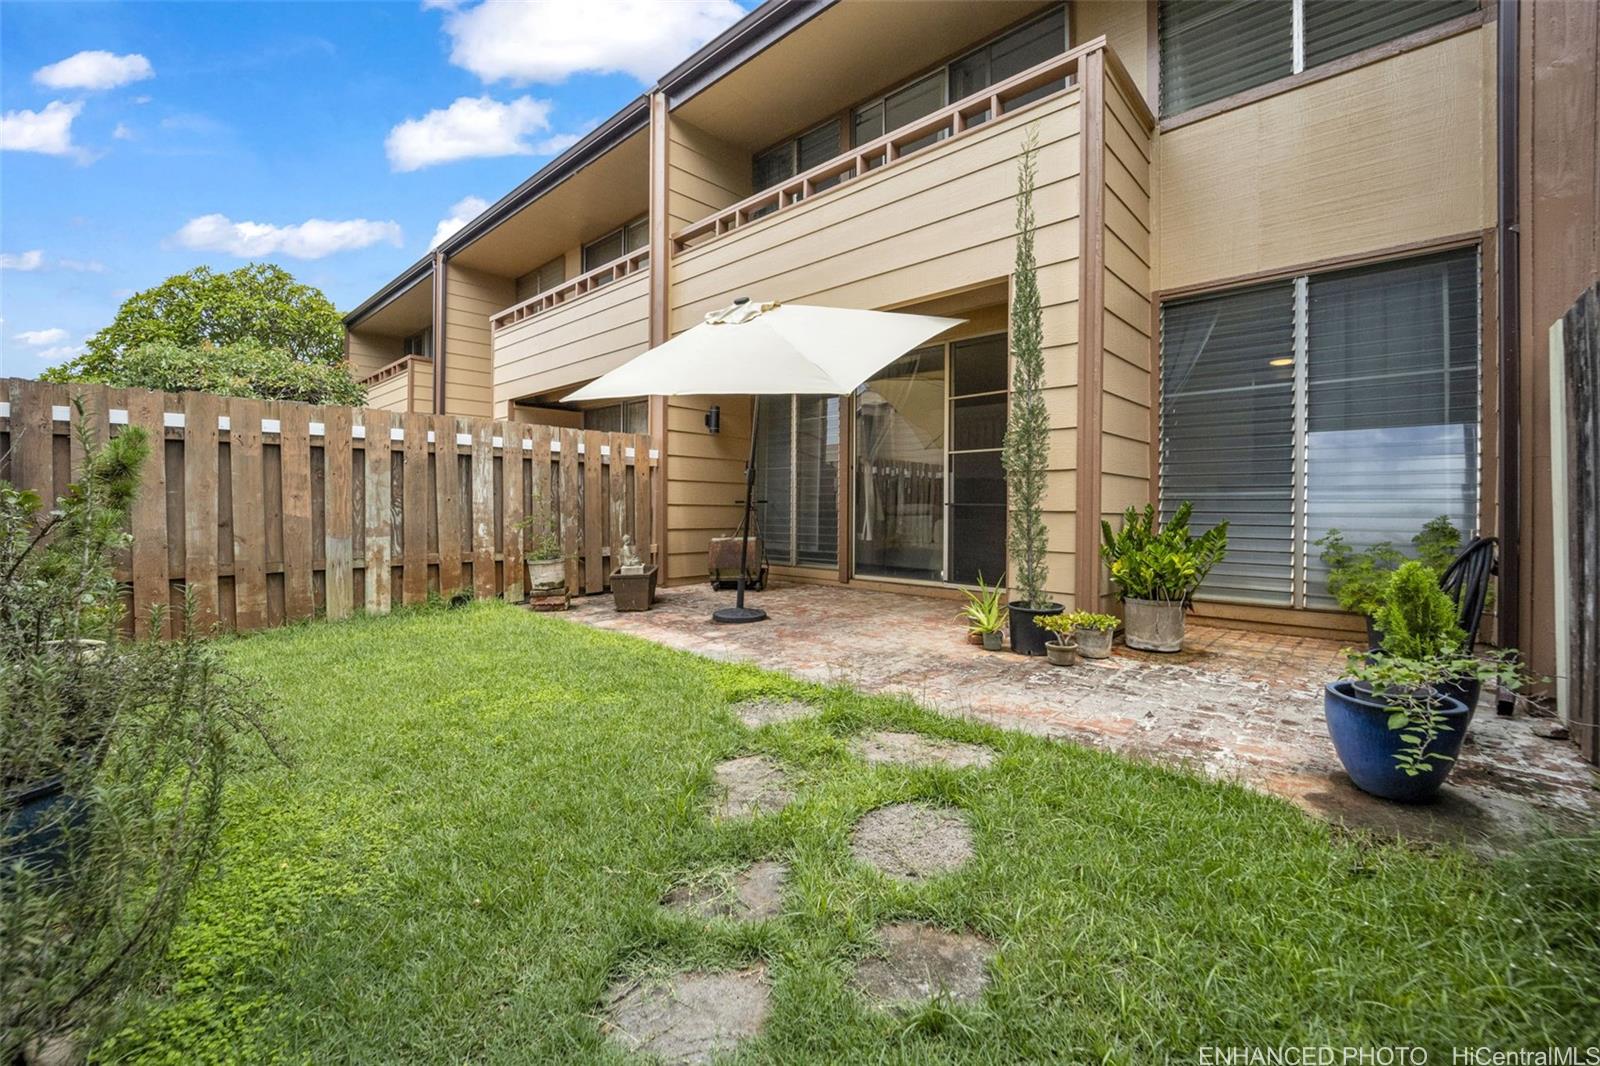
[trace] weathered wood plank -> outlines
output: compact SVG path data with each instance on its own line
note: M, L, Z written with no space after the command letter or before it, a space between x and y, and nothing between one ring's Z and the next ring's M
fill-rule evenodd
M365 611L370 614L386 614L390 610L392 594L392 549L390 412L368 408L360 412L365 431L365 465L366 485L365 508Z
M133 620L135 636L142 638L152 634L152 608L160 607L164 616L169 609L166 479L165 458L164 395L137 389L129 397L128 422L129 428L143 430L148 440L150 452L142 468L139 489L132 506L132 581L134 600ZM171 618L165 618L155 632L161 634L170 632Z
M557 440L560 446L559 457L560 486L559 511L559 529L566 569L568 594L575 594L582 591L579 581L579 554L582 523L578 502L580 498L580 477L578 447L582 434L579 430L563 428L557 431Z
M49 513L54 504L53 440L54 432L51 398L55 390L45 383L14 378L10 383L12 440L12 483L21 490L36 492L42 504L41 515Z
M622 564L624 538L631 538L631 532L627 520L627 489L625 447L626 434L606 434L609 439L606 445L609 517L609 556L606 566L607 577Z
M472 429L471 474L471 541L475 597L482 599L493 598L496 594L494 520L495 507L493 449L494 426L493 422L473 420Z
M634 486L634 525L633 534L642 561L647 565L657 562L652 553L653 543L652 472L648 456L650 441L649 435L637 434L630 439L635 453L632 462L632 471Z
M439 592L447 600L460 590L462 581L462 559L467 532L461 526L461 485L457 455L456 437L459 420L454 416L437 415L430 418L435 437L434 454L436 486L437 536L439 563Z
M344 619L353 613L353 478L352 411L347 408L330 408L324 414L325 507L324 512L325 546L325 613L330 619Z
M218 565L219 435L218 420L221 404L217 395L189 392L182 397L185 423L184 470L186 508L184 517L185 561L184 579L195 610L194 623L198 633L211 633L218 626Z
M430 420L426 414L406 413L400 419L404 435L403 448L403 506L402 511L403 601L409 605L426 602L428 594L428 556L429 482L428 477L429 449L427 438Z
M280 412L280 444L282 491L282 529L285 620L292 622L312 618L314 610L313 572L310 425L313 409L298 403L283 403ZM318 408L317 421L323 421Z
M506 421L497 424L503 442L502 453L502 545L503 597L510 602L521 602L524 594L524 544L526 533L521 526L524 516L526 451L523 447L528 427L521 423Z
M266 536L263 502L264 480L261 425L263 406L259 401L231 397L227 402L229 423L229 444L232 481L232 525L235 628L242 633L266 626L267 616L265 564Z
M584 591L590 594L598 594L605 590L606 573L603 555L606 519L604 507L603 464L600 449L604 434L585 432L580 437L584 444L583 465L584 492L582 521L583 525Z

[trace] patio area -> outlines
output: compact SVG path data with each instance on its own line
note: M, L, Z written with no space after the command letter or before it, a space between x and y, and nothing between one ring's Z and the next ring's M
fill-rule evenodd
M1118 643L1111 659L1062 668L1006 653L990 653L966 643L955 600L795 583L750 596L772 618L756 625L717 626L709 614L733 598L702 585L665 589L649 613L617 614L609 596L575 600L569 619L720 659L748 661L813 681L848 684L865 692L903 694L944 712L1157 761L1178 763L1286 798L1319 818L1414 839L1457 842L1490 851L1549 824L1567 828L1600 820L1598 778L1570 743L1536 735L1541 720L1524 714L1502 719L1487 703L1476 715L1458 766L1437 801L1409 807L1374 799L1353 786L1340 767L1323 723L1321 686L1343 666L1342 646L1337 641L1189 626L1183 653L1160 655L1132 651Z

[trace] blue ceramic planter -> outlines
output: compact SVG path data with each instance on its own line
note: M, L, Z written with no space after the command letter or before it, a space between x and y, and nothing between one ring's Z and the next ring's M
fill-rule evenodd
M1325 689L1325 714L1329 731L1342 764L1356 785L1372 795L1401 802L1421 802L1436 794L1454 765L1471 718L1471 710L1459 700L1441 694L1442 714L1450 731L1441 734L1428 750L1450 758L1434 761L1432 770L1410 777L1398 769L1394 757L1403 744L1398 730L1389 730L1387 722L1390 713L1384 703L1354 691L1352 680L1329 682Z
M49 879L64 872L68 858L68 836L87 824L89 808L83 800L65 791L63 778L55 777L26 787L6 796L0 804L0 823L6 842L0 849L0 872L7 870L18 860Z

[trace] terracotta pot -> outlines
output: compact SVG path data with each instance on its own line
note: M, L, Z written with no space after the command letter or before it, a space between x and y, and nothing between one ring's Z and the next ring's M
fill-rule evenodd
M1183 601L1154 601L1129 598L1124 600L1125 614L1124 640L1130 648L1159 652L1181 652L1185 623L1185 606Z

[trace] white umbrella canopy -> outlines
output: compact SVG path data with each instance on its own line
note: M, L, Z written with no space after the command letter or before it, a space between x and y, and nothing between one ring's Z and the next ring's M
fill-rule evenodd
M706 315L705 321L610 372L564 398L568 402L656 395L752 395L750 457L747 466L736 606L715 610L713 620L723 623L749 623L767 618L766 611L744 605L756 461L756 395L844 395L852 392L880 369L964 320L931 316L749 301L743 297L727 308Z
M706 316L706 320L564 397L567 402L658 395L849 394L884 366L964 320L942 317L801 305L742 302Z

